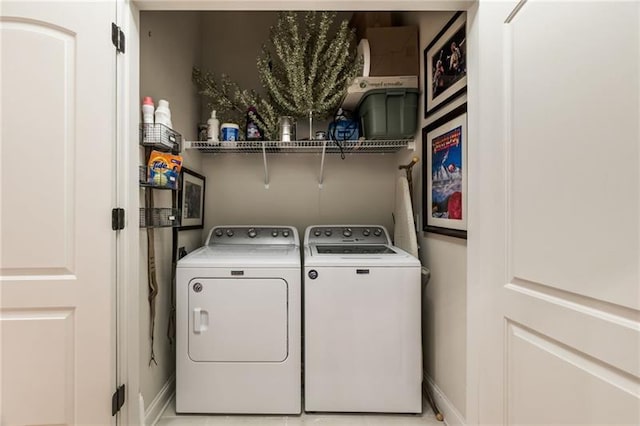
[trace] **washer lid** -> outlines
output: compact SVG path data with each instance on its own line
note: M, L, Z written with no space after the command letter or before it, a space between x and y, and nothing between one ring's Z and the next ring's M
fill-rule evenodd
M318 245L312 244L305 247L305 256L304 263L306 267L310 266L353 267L365 266L370 267L420 267L420 261L406 252L394 246L384 245Z
M300 267L301 261L300 248L295 245L212 245L199 248L178 261L177 268L194 267L199 267L203 268L210 267L275 267Z
M345 244L331 245L319 245L314 246L317 254L371 254L380 255L397 254L394 250L385 245L349 245Z

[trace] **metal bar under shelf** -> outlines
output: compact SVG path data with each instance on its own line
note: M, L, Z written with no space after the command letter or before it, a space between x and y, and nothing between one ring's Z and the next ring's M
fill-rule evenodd
M265 179L264 177L265 183L265 189L269 189L269 180L268 167L267 158L266 156L267 150L264 142L262 145L262 150L264 169L264 173Z
M320 170L319 177L319 181L318 185L321 190L323 188L324 174L324 167L325 157L327 144L326 141L323 145L322 152Z
M393 153L413 146L413 139L399 139L395 140L367 140L345 141L338 142L317 140L309 141L293 141L289 142L277 141L254 141L216 142L216 144L200 141L184 141L185 149L196 149L201 152L218 154L233 153L317 153L338 154L342 152L346 154L367 153Z

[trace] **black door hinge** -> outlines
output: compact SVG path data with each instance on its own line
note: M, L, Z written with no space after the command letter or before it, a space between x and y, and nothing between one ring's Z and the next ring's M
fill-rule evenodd
M117 388L112 397L112 416L114 416L118 413L125 402L125 385L123 384Z
M112 23L112 29L111 34L113 45L115 46L118 53L125 53L125 36L121 28L114 23Z
M115 232L115 230L120 230L124 229L125 225L125 210L121 208L116 208L112 209L112 228Z

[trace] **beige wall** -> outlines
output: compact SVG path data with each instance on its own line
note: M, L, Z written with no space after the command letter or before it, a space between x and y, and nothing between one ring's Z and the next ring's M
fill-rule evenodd
M320 167L320 156L311 154L297 155L269 155L270 188L265 190L262 156L255 154L236 155L203 155L203 168L207 181L206 220L205 230L215 225L228 224L284 224L297 226L301 233L307 225L318 223L380 223L392 229L391 215L393 207L395 170L397 166L397 156L393 154L381 155L353 155L342 161L338 155L327 156L324 189L318 189L318 175ZM260 54L262 45L268 42L270 26L276 22L277 14L266 12L207 12L203 18L202 68L219 73L226 73L245 88L259 89L260 85L256 68L256 57ZM301 122L298 128L298 137L308 137L308 126ZM349 19L350 13L340 13L340 17ZM314 129L321 128L319 123Z
M257 154L209 156L202 161L208 177L205 229L221 224L260 224L293 225L302 233L307 225L314 223L326 224L333 223L380 223L392 230L391 214L393 206L395 168L397 163L394 155L370 155L348 156L344 161L337 155L326 156L325 164L325 176L323 189L318 188L318 174L320 167L320 156L311 154L288 155L284 156L269 155L270 188L265 190L262 157Z
M432 276L424 294L423 331L423 354L425 371L460 413L465 416L466 404L466 244L465 240L429 233L422 233L419 239L422 263L431 270ZM402 17L403 23L407 25L418 25L420 29L420 46L423 50L454 14L453 12L430 12L428 13L404 13ZM414 170L414 178L417 183L415 190L415 204L416 210L422 211L422 179L421 167L416 167L420 170ZM421 128L443 115L436 114L428 119L424 119L424 92L418 102L420 106ZM422 159L426 158L420 147L416 154ZM420 74L421 90L424 91L424 75ZM416 135L417 141L421 141L421 129ZM458 104L466 100L466 96L454 102ZM411 157L406 154L407 163ZM422 62L420 70L425 70ZM420 51L421 63L423 57Z
M200 17L198 13L182 12L168 14L160 12L141 12L140 24L140 96L152 96L157 105L158 99L167 99L170 103L173 126L187 140L194 140L197 131L196 124L200 115L199 98L191 81L191 68L200 62ZM155 255L159 290L156 302L155 339L155 354L158 365L149 364L150 349L149 326L149 311L147 281L147 233L143 229L140 233L140 328L142 335L140 354L140 389L147 408L175 370L175 353L167 338L167 329L170 303L172 230L168 228L155 229ZM179 246L185 246L189 252L201 244L201 231L180 231ZM201 173L201 158L198 152L183 152L185 166ZM155 206L160 207L171 207L171 192L155 190L154 194ZM140 190L140 203L144 206L144 192Z

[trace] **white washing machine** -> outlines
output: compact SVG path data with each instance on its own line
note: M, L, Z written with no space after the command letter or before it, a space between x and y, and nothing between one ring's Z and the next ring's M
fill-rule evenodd
M180 260L177 265L176 308L177 335L176 364L176 412L181 413L263 413L296 414L301 412L301 257L298 232L294 227L270 226L225 226L213 228L210 232L205 245Z
M421 266L419 260L391 244L387 231L381 226L311 226L306 229L304 241L304 324L305 346L305 411L346 412L375 412L418 413L422 411L421 290Z

